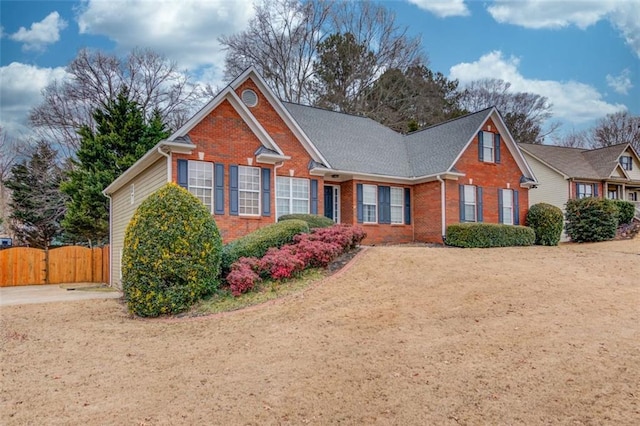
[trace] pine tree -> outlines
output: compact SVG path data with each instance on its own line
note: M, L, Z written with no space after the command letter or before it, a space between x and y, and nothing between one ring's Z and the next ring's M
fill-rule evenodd
M90 246L104 243L108 241L109 220L108 199L101 193L105 188L132 165L160 140L167 137L169 133L157 110L153 112L152 117L147 121L140 106L129 98L127 88L123 88L113 100L94 112L93 116L97 125L95 132L88 126L81 127L79 133L81 140L74 166L68 174L68 180L61 185L62 191L70 196L70 201L67 206L67 212L62 223L68 239L87 242Z
M57 162L57 153L46 141L40 141L31 154L29 159L17 164L12 167L10 176L4 184L12 191L10 206L12 211L10 215L10 225L19 243L28 245L33 247L46 249L61 233L61 227L60 223L65 211L65 196L58 190L64 175L63 170Z

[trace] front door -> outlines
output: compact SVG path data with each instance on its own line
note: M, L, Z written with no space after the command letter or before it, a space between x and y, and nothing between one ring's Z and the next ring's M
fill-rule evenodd
M340 223L339 212L340 199L339 192L339 186L325 185L324 188L324 216L330 218L336 223Z

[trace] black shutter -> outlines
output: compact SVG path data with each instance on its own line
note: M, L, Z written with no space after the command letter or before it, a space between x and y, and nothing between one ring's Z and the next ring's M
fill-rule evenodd
M356 187L357 209L357 222L359 223L363 223L363 185L361 184L357 184Z
M225 207L224 204L224 165L217 162L214 166L214 184L215 188L214 203L214 214L224 214Z
M270 206L271 206L270 190L271 186L270 184L271 178L271 170L268 168L261 168L262 178L262 216L271 216Z
M186 189L188 188L188 161L183 159L178 159L177 161L178 181L178 185Z
M229 174L230 184L229 188L230 208L230 215L239 215L239 196L238 187L239 183L238 170L238 165L229 165Z
M483 133L481 130L478 134L478 158L481 163L484 159L483 158L483 146L484 148L483 139Z
M504 207L503 202L503 191L502 189L498 189L498 210L499 208L498 214L499 222L500 224L504 223L503 208Z
M495 163L500 163L501 159L501 154L500 150L501 146L501 141L499 133L494 135L495 147Z
M390 187L386 186L378 186L378 210L379 214L378 223L383 224L391 224L390 194Z
M460 209L459 218L460 222L465 222L465 208L464 189L464 185L459 185L459 211Z
M311 187L310 188L310 213L313 214L318 214L318 180L314 179L313 178L310 182Z
M477 222L483 222L483 188L478 186L476 189L477 196L476 196L477 218Z
M409 225L410 223L411 225L411 192L410 188L405 188L404 191L404 200L405 206L404 204L405 210L404 209L405 216L405 224Z
M519 215L519 191L515 190L513 192L513 210L514 218L513 222L516 226L520 224Z

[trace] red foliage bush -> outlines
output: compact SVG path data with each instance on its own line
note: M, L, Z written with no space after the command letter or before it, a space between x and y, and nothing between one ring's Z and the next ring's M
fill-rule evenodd
M262 277L278 280L291 278L308 267L325 267L341 254L356 247L365 238L366 234L360 226L340 225L335 225L328 228L318 228L309 233L299 234L294 237L294 243L277 248L270 248L261 259L243 257L234 263L226 279L234 296L238 296L254 288L255 284L260 281Z
M229 285L231 291L234 296L238 296L251 290L255 287L255 284L261 280L260 276L254 271L257 265L257 259L244 257L241 258L232 265L230 273L227 276L226 280Z
M261 275L270 277L277 280L289 278L305 269L306 264L303 259L298 257L292 245L287 245L280 248L270 248L265 255L258 261L257 266Z

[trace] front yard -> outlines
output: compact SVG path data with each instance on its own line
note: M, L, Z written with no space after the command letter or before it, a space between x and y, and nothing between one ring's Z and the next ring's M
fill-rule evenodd
M339 424L572 424L639 424L640 408L640 237L633 240L555 247L472 249L409 247L374 247L363 252L351 267L295 295L244 310L198 318L144 320L131 318L120 301L106 300L15 306L2 308L0 424Z

